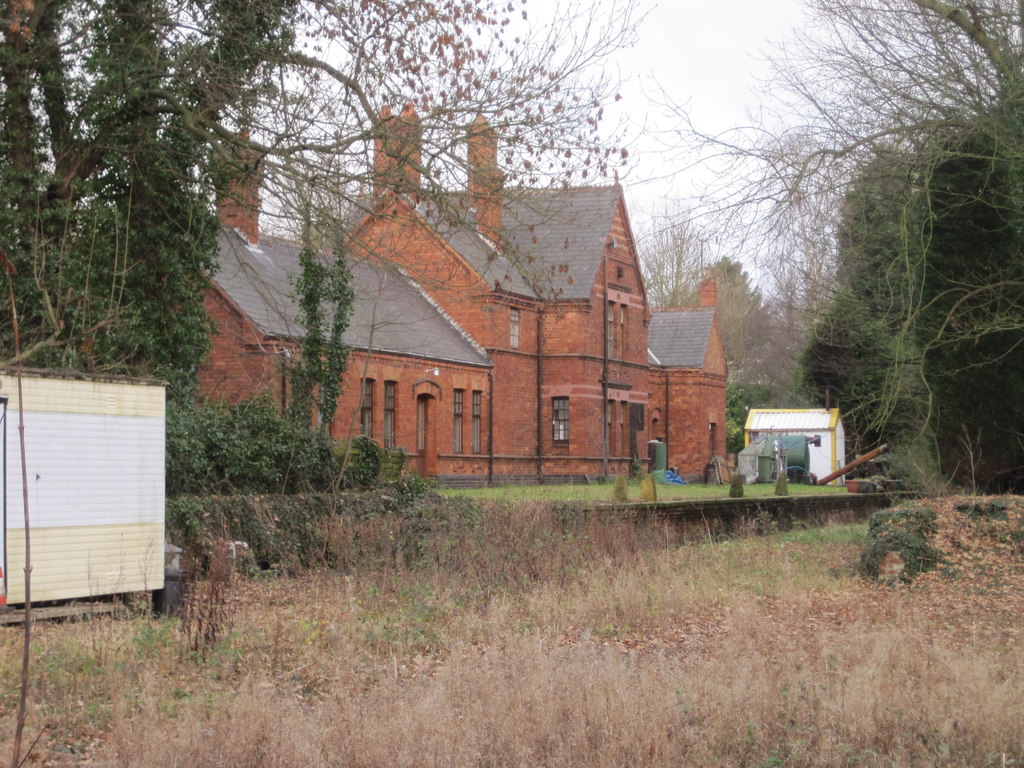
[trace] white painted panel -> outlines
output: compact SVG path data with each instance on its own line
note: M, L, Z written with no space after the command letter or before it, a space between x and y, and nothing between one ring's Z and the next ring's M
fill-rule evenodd
M25 436L30 513L32 527L123 524L164 521L164 423L162 418L102 414L25 412ZM23 528L22 481L16 411L9 410L7 464L8 530Z
M834 470L833 463L833 458L831 455L831 434L827 432L821 433L821 448L812 444L808 446L810 459L810 472L819 478L823 478L829 474Z
M161 588L163 573L164 506L164 397L163 386L101 379L25 376L25 444L33 560L33 600L55 600ZM0 393L10 397L4 429L6 440L6 533L8 604L24 601L24 513L18 402L15 378L4 373L0 379Z
M6 497L1 497L0 502L0 567L3 571L0 575L0 606L7 603L7 575L8 571L6 553ZM5 451L5 441L7 433L6 419L8 410L6 399L0 399L0 455ZM6 463L0 457L0 495L6 487L5 479L6 473Z

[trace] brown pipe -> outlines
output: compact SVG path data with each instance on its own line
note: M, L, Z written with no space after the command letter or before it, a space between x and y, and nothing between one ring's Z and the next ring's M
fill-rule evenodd
M884 444L879 447L861 456L834 472L819 480L817 485L825 485L835 479L844 475L865 463L885 453L888 449L888 445Z
M536 433L536 471L538 484L543 484L543 451L545 432L542 416L544 412L544 404L542 399L543 379L543 354L542 350L543 340L543 305L538 303L536 318L536 419L537 426Z
M494 486L494 451L493 438L494 414L493 410L494 394L493 369L493 363L487 374L488 386L488 424L487 428L488 444L488 487Z

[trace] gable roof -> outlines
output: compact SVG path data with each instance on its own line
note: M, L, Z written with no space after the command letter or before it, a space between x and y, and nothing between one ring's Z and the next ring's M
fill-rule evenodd
M503 190L505 201L502 210L501 250L473 227L474 214L466 193L454 193L443 200L417 204L416 211L433 230L492 288L528 298L541 297L579 299L589 298L604 252L605 241L610 231L622 194L619 186L542 189L520 188Z
M684 309L660 310L652 313L648 334L649 359L652 364L669 367L700 368L704 365L716 310L712 308L701 309Z
M344 343L350 347L476 365L489 365L489 359L482 349L399 270L364 261L350 261L351 283L355 296L349 326L343 336ZM300 339L306 331L298 320L300 312L293 293L293 279L299 272L299 245L282 240L268 239L252 245L234 231L225 229L219 237L219 269L212 279L264 335Z
M503 212L502 235L506 257L522 274L530 285L543 287L544 294L557 298L584 299L589 297L601 263L606 239L610 231L622 194L618 185L602 187L582 187L562 189L524 189L508 191L508 203Z
M437 233L442 238L459 254L485 283L495 290L502 290L517 295L529 298L537 298L538 294L525 278L521 271L486 238L467 223L472 217L467 217L467 222L458 222L447 220L434 208L421 205L416 209Z

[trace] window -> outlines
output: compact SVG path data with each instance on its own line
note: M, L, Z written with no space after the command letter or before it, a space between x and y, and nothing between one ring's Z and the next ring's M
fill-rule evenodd
M520 344L520 310L512 307L510 311L509 343L511 348L518 349Z
M373 437L373 388L374 380L367 378L362 380L361 393L361 405L360 418L361 434L371 438Z
M625 357L629 347L628 338L629 340L627 322L627 305L623 304L620 308L620 332L622 356Z
M606 330L606 357L612 357L614 353L614 349L615 327L616 327L614 314L616 305L612 302L609 302L607 307Z
M472 409L471 434L471 449L474 454L481 454L481 427L482 405L482 391L473 391L471 409Z
M384 381L384 447L392 450L395 446L396 438L395 408L396 390L397 382L393 381Z
M554 442L564 443L569 441L569 401L568 397L556 397L552 399L552 411L553 415L552 422L553 427L552 438Z
M630 407L629 403L625 401L621 401L619 405L620 455L630 455L631 449L629 431L629 411Z
M615 419L615 400L608 400L606 406L606 429L607 451L609 456L617 455L615 441L616 437L616 433L614 429Z
M453 453L463 453L463 408L464 390L455 388L453 400Z

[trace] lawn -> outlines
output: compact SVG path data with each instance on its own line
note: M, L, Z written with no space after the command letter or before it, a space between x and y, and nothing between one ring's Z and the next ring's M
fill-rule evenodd
M613 484L609 483L570 484L531 486L503 486L469 489L440 489L442 495L512 501L521 500L580 501L611 501ZM707 499L728 497L729 485L694 484L657 484L656 489L658 500L683 499ZM845 487L789 484L790 495L802 495L846 493ZM744 486L744 497L770 496L775 494L775 484L756 483ZM631 481L628 487L628 499L640 501L640 485L638 481Z

